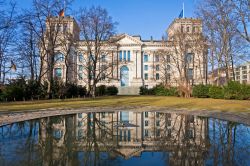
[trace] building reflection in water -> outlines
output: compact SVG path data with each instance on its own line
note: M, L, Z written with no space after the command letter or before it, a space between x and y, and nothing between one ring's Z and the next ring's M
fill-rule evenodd
M237 140L236 132L245 130L249 133L240 133L250 138L249 128L243 126L235 123L187 115L153 112L95 112L93 113L81 113L74 115L51 117L43 118L36 121L28 121L29 124L25 131L28 133L24 138L26 139L23 144L26 148L28 144L32 145L34 148L23 153L23 159L27 165L32 165L36 162L42 165L121 165L118 163L135 158L144 160L143 153L161 153L162 165L182 165L186 166L201 165L248 165L250 160L246 160L249 149L250 142L245 140ZM6 163L4 155L1 159L2 150L0 148L0 160ZM241 156L236 152L239 150L244 150ZM240 146L244 142L248 148L244 149L244 145ZM31 153L36 157L27 157ZM2 134L9 133L6 131L2 130ZM1 136L0 140L5 140ZM31 142L28 140L36 140Z

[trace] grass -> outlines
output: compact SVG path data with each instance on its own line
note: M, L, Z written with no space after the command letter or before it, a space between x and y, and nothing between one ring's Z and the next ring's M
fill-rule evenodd
M58 100L60 99L52 100L28 101L24 102L20 102L0 103L0 112L7 111L18 111L43 109L54 108L70 108L97 107L113 107L132 106L141 107L146 106L163 107L169 109L177 109L200 110L204 109L207 110L215 110L235 112L250 112L250 101L231 100L211 99L184 98L173 97L155 96L114 96L112 97L104 97L96 98L95 100L91 99L76 99Z

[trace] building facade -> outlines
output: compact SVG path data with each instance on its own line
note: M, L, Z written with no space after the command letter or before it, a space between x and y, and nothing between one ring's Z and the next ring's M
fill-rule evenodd
M119 88L119 94L139 94L139 87L144 86L150 88L158 84L164 83L166 85L178 86L179 82L183 77L187 77L190 84L197 84L204 83L206 79L206 51L203 43L197 43L199 39L194 36L202 36L202 23L200 19L184 18L180 18L174 20L167 30L168 39L158 40L142 40L140 36L133 36L126 34L115 35L116 42L100 50L103 52L98 62L98 70L97 74L101 75L101 78L97 85L113 85ZM66 77L66 68L65 59L68 59L68 74L71 82L77 83L79 85L86 86L89 78L91 79L87 71L89 67L86 60L91 56L86 53L88 49L86 45L85 41L79 39L79 27L74 19L70 17L62 17L62 22L59 26L62 32L66 31L73 34L75 44L71 53L67 56L64 55L68 54L63 50L62 46L58 46L55 57L55 63L53 71L53 76L65 81ZM43 70L45 74L44 75L43 80L49 79L46 73L46 64ZM54 17L54 22L52 27L57 26L58 17ZM179 35L177 40L175 37L178 31ZM184 45L185 49L181 46Z

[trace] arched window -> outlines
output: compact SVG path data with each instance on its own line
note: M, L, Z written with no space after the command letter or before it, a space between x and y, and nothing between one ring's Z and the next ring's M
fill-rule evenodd
M64 55L61 53L57 53L54 57L54 61L57 62L63 62L64 60Z

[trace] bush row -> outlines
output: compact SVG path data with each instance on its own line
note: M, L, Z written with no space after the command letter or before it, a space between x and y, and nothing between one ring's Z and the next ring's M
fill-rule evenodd
M0 92L0 101L19 101L28 100L39 99L43 99L48 97L48 92L47 94L48 88L48 84L46 83L43 85L36 81L27 81L23 78L18 78L20 79L13 80L7 85L1 87ZM86 88L81 86L77 86L76 84L65 84L59 81L54 81L54 82L51 87L52 89L52 98L61 98L82 97L86 95Z
M149 88L149 89L145 87L144 86L140 87L140 95L150 95L165 96L178 96L178 92L177 88L173 87L165 87L165 86L161 84L159 85L158 85L152 88Z
M114 86L109 86L101 85L97 87L96 90L96 96L97 96L112 95L110 96L114 95L117 95L118 93L118 88Z
M204 98L208 98L208 97L216 99L232 99L243 100L250 99L250 85L242 84L238 83L240 82L230 81L228 84L222 87L217 86L205 85L197 85L193 87L193 91L192 93L193 97Z

